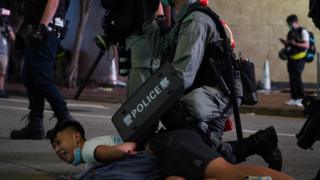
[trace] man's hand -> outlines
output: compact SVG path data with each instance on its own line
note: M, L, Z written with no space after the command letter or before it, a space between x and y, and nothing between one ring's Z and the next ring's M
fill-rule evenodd
M278 40L285 45L297 46L296 45L297 43L293 40L289 41L291 40L285 40L281 38Z
M298 46L298 43L295 41L293 40L289 41L288 39L287 44L287 45L294 46Z
M36 25L32 27L32 31L30 33L27 38L29 43L33 48L37 48L40 47L41 43L47 38L47 29L45 25L43 24L38 24L40 25Z
M279 40L282 44L287 45L287 41L281 38L279 38Z
M134 150L136 150L136 143L131 142L127 142L119 145L117 145L118 149L122 151L124 153L128 155L134 155L138 153Z
M281 38L279 40L282 44L287 45L293 45L294 43L294 41L285 40Z
M136 143L130 142L126 142L124 143L112 146L102 145L97 146L94 151L94 155L95 159L99 162L108 163L124 159L127 155L134 155L138 153L135 151L136 147Z

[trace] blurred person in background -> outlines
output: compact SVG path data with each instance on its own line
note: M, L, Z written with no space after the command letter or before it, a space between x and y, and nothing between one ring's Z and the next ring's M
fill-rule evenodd
M7 68L9 56L9 43L15 40L15 35L13 31L11 25L10 27L9 22L10 10L0 7L0 98L4 98L8 97L4 89L5 79Z

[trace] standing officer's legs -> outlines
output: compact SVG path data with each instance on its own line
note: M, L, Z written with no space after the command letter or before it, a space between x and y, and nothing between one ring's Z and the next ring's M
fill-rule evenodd
M53 81L53 70L54 66L57 47L57 41L56 36L53 32L49 32L46 41L40 46L36 49L32 47L28 47L27 49L24 68L24 75L25 85L27 90L29 102L29 107L30 111L29 116L29 124L24 128L19 131L13 131L11 134L11 138L16 139L41 139L43 135L43 127L42 123L44 103L44 99L47 99L53 110L55 115L58 119L58 122L65 120L70 120L72 119L67 109L66 104L63 97L55 85ZM42 132L33 130L35 129L29 127L36 127L36 129L42 129Z
M35 80L38 90L43 97L48 101L52 108L52 109L59 120L63 120L64 117L63 117L62 113L66 113L68 111L63 97L59 91L54 83L53 76L54 78L54 69L56 53L58 45L58 43L54 33L50 33L46 42L41 48L42 49L38 51L37 58L35 65L36 73Z
M36 85L37 71L36 64L39 58L37 56L37 51L31 46L26 46L24 63L23 70L23 78L25 87L27 91L27 95L29 102L29 107L30 111L28 116L28 123L26 127L20 130L16 130L12 131L10 137L13 139L40 139L44 138L43 121L44 101L44 97L40 94L39 90Z

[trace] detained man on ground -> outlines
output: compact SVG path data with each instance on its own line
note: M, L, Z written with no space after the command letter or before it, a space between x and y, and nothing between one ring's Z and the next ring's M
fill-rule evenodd
M183 178L188 179L213 179L233 180L237 179L242 180L255 178L250 176L268 176L267 179L292 180L289 176L271 169L262 167L245 165L233 165L224 160L220 155L207 146L195 132L188 130L179 130L164 132L150 139L149 143L146 146L148 151L136 151L136 143L132 142L122 142L121 138L114 136L106 136L94 138L90 140L85 140L85 132L81 124L76 121L65 121L58 125L55 130L51 140L52 147L60 159L70 164L77 165L83 163L87 163L87 169L82 173L69 178L85 180L94 178L97 179L135 179L139 180L143 179L147 180L154 179L179 179Z

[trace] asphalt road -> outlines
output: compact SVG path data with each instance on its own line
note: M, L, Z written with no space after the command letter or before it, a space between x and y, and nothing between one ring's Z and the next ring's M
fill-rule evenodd
M0 99L0 180L23 180L27 179L38 180L50 180L62 175L73 174L81 171L85 166L76 167L66 164L57 158L50 146L48 140L10 140L9 135L11 130L19 129L25 125L25 121L20 121L21 117L28 113L28 103L25 98L17 97L13 97L9 99ZM244 132L244 136L248 136L258 130L271 125L275 126L279 136L279 144L282 151L284 162L283 171L299 180L311 180L315 175L320 166L320 143L315 143L313 151L300 149L296 144L296 140L294 136L301 128L305 120L300 118L289 118L270 116L259 116L252 114L242 114L242 124ZM117 134L111 122L111 118L113 114L121 104L113 104L89 102L72 101L68 101L68 106L73 116L84 125L86 132L87 138L108 134ZM55 120L48 121L53 114L48 105L45 112L44 124L46 131L55 125ZM266 165L260 157L256 156L252 156L244 163ZM226 133L224 137L227 140L232 140L236 138L234 130Z

